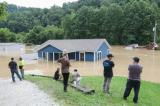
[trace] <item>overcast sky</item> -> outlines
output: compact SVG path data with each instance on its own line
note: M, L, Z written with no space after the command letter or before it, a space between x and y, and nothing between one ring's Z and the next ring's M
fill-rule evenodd
M0 2L5 1L9 4L15 4L19 6L32 7L44 8L48 8L54 5L62 6L64 4L62 3L69 2L78 1L76 0L0 0Z

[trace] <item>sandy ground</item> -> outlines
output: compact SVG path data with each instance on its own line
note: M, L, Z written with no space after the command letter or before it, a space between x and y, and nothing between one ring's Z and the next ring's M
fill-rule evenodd
M51 100L49 96L42 91L38 89L38 87L32 83L27 81L17 81L16 83L12 83L11 80L8 80L0 79L0 106L58 106L57 102L56 104L53 100Z

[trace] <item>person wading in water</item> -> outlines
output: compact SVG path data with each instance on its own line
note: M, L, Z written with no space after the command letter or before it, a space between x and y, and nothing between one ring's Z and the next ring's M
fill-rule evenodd
M112 58L115 57L111 54L109 54L107 55L108 59L103 62L104 72L104 80L103 89L104 93L105 93L109 94L110 92L109 91L110 85L113 75L113 69L112 69L114 66L114 61L113 63Z
M69 76L70 73L69 72L70 63L68 58L67 55L68 54L63 54L63 57L58 60L59 63L61 63L61 70L63 78L64 90L64 92L67 92L67 88L68 84Z
M14 60L14 58L11 58L11 60L8 65L9 69L10 68L12 79L13 82L15 82L15 78L14 75L15 73L21 82L22 79L19 74L18 72L17 65L17 64Z

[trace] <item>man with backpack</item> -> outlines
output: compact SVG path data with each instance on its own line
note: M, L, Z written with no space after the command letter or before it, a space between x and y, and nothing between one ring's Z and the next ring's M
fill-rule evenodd
M113 69L112 69L114 66L114 61L113 63L112 58L115 57L111 54L109 54L107 55L108 59L103 62L104 72L104 80L103 89L104 93L105 93L109 94L110 92L109 91L110 85L113 75Z

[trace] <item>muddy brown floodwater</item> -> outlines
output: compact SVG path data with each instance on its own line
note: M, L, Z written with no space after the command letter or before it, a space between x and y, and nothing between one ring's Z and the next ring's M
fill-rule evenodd
M149 81L156 82L160 83L160 51L155 51L143 49L127 50L124 47L120 46L112 46L112 50L111 50L115 57L114 57L113 61L115 62L114 75L117 76L127 76L128 74L128 66L131 62L132 64L132 59L135 55L136 56L140 57L141 61L139 62L142 64L143 68L142 79L145 80ZM71 67L70 69L72 73L74 68L78 69L81 75L84 76L103 75L103 72L102 61L94 62L79 62L71 61ZM60 64L56 62L47 62L44 60L41 60L33 62L33 64L27 64L25 67L26 73L35 73L39 74L48 75L52 76L54 73L57 67L60 67ZM7 78L11 77L10 76L9 70L8 67L7 67L10 56L6 55L8 56L0 56L0 77ZM14 58L15 56L17 61L18 57L18 55L14 55Z

